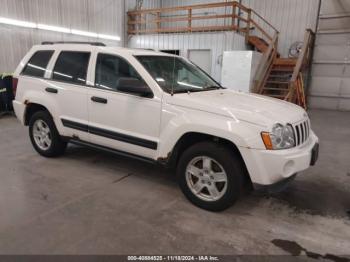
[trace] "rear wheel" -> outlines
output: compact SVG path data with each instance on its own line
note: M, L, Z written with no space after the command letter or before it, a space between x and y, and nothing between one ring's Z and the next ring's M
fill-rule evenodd
M185 151L181 157L178 166L177 173L181 189L187 198L194 204L204 209L212 211L221 211L233 205L240 195L242 191L244 183L245 169L244 165L241 160L232 150L225 146L212 142L203 142L192 146Z
M30 120L29 125L29 133L31 141L36 151L40 154L46 157L54 157L62 155L66 149L67 143L61 139L53 120L50 114L46 111L39 111L34 113Z

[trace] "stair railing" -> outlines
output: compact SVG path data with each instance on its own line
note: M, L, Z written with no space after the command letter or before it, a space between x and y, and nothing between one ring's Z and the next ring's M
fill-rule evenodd
M277 55L278 41L278 32L276 32L274 36L271 40L270 42L267 50L263 55L261 59L257 68L253 82L253 90L251 90L255 93L261 93L263 87L267 79L273 65L273 63Z
M295 100L295 96L296 90L298 87L297 83L298 79L304 68L309 68L310 66L313 46L315 34L314 33L311 29L307 29L304 36L303 45L302 49L300 53L289 84L289 91L285 99L287 101L293 102Z
M252 30L256 29L271 42L273 35L268 33L254 18L255 16L271 29L276 32L278 31L271 24L255 11L247 7L236 1L222 2L182 6L159 8L135 10L127 12L128 20L128 35L146 34L200 32L223 31L236 31L240 33L244 33L247 42ZM208 25L205 22L199 25L194 22L203 20L215 22Z

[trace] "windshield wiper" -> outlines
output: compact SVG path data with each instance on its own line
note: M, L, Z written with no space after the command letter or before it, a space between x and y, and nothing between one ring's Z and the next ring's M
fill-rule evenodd
M214 90L223 89L223 87L219 86L207 86L209 87L205 87L203 90L203 91L207 91Z

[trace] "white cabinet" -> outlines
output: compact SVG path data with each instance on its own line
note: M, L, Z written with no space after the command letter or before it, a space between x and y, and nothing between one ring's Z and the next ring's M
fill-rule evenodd
M227 88L232 89L237 91L250 92L252 87L253 80L262 55L261 53L253 51L225 51L223 55L222 72L221 85Z

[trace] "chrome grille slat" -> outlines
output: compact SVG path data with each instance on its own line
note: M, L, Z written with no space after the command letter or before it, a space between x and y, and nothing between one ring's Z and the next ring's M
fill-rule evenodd
M298 125L300 126L301 132L301 144L304 143L304 131L303 124Z
M294 125L293 126L294 135L295 139L296 146L298 146L306 142L308 139L310 135L310 124L308 118L307 120L300 122Z
M296 126L297 134L297 145L301 144L300 143L300 135L299 126Z

